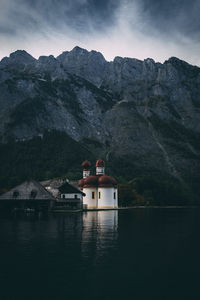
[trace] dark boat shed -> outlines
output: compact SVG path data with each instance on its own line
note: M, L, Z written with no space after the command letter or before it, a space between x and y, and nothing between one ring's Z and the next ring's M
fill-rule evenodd
M39 183L34 180L28 180L13 188L9 191L5 193L0 196L0 210L26 209L47 210L51 209L54 206L55 202L55 198Z
M59 188L59 196L56 203L56 206L68 209L82 209L83 207L83 196L85 196L85 194L80 190L74 186L67 182L66 182L60 187Z

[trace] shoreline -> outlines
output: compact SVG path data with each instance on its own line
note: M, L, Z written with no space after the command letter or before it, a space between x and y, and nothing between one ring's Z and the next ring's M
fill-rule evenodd
M71 213L86 212L103 211L123 210L127 210L142 209L177 209L200 208L200 206L134 206L130 207L126 207L110 208L105 208L89 209L69 210L56 210L56 209L49 212L54 213Z

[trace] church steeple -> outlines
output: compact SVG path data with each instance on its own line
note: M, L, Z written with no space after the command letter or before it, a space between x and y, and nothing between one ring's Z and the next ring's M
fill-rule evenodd
M96 163L96 175L104 175L105 173L105 163L102 159L98 159Z
M82 163L83 171L83 177L84 179L88 177L89 175L90 177L90 171L91 163L87 160Z

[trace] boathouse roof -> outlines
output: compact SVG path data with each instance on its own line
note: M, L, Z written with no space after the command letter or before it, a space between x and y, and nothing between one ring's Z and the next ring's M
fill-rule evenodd
M77 188L67 182L66 182L60 187L59 188L60 193L65 194L80 194L85 195L84 193Z
M23 184L18 185L0 196L0 201L3 200L55 200L55 199L52 194L47 191L41 184L34 180L28 180L22 183Z

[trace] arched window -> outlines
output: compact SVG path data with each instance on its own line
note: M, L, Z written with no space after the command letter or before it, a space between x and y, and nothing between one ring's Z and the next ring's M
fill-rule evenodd
M36 190L32 190L30 194L30 198L35 199L37 194L37 191Z
M16 189L13 193L13 198L17 198L19 195L19 191L17 190Z

